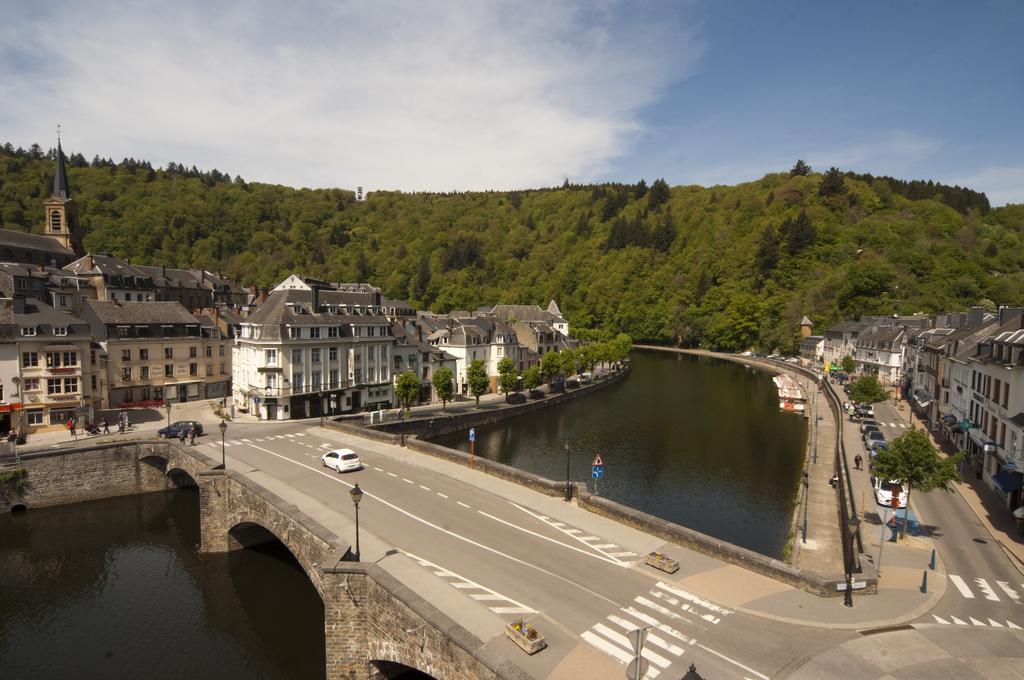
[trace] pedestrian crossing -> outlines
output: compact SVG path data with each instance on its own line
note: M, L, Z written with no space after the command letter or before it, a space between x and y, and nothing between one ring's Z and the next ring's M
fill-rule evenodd
M996 602L1007 601L1019 604L1023 601L1021 593L1024 593L1024 583L1014 584L1000 580L994 580L995 586L989 583L986 579L978 577L964 577L954 574L949 574L948 578L962 597L966 599L983 599Z
M585 545L594 551L626 567L632 567L640 557L638 553L631 551L599 537L591 535L581 529L575 528L546 516L537 513L515 503L509 502L513 506L552 527L564 534L568 537Z
M656 678L684 654L686 647L696 645L698 641L680 629L701 628L720 623L731 611L675 586L659 581L648 593L636 596L631 604L610 615L581 634L582 638L594 647L625 664L633 660L634 653L626 633L632 630L649 626L650 630L642 655L650 664L645 678Z
M1024 630L1022 627L1007 619L1005 624L994 620L992 618L988 618L987 622L983 622L973 617L967 617L970 621L965 621L956 616L948 615L949 620L934 614L932 616L936 623L944 625L972 626L979 627L983 627L1006 628L1014 630Z
M468 595L472 599L480 603L498 615L527 614L537 613L533 609L484 586L474 582L447 569L415 555L405 552L404 554L432 572L453 587Z
M236 446L240 446L257 442L265 442L280 439L293 439L309 436L305 433L288 433L279 435L272 435L264 437L258 437L230 440L225 440L222 445L226 447ZM210 445L218 448L221 446L221 442L210 439L205 442Z

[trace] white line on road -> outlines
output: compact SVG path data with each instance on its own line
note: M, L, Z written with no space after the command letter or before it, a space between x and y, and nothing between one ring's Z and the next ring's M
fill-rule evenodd
M413 484L415 483L411 480L406 478L402 478L403 481L409 484Z
M964 621L955 616L951 616L951 619L955 625L969 625Z
M431 491L431 489L430 488L423 485L419 485L420 488L426 491Z
M997 622L990 618L988 620L990 626L995 627L1003 628L1004 627L1001 623Z
M687 591L679 589L659 581L656 586L676 595L692 603L714 612L724 615L730 615L731 611L693 594Z
M1019 601L1020 597L1016 590L1014 590L1006 581L996 581L996 582L1002 590L1006 593L1008 597L1015 601Z
M466 508L470 508L470 506L460 501L456 501L458 505L459 505Z
M592 628L607 638L629 649L631 644L627 637L608 627L600 623L596 623ZM642 651L642 655L650 661L663 669L668 668L672 662L668 659L645 647Z
M627 566L616 560L589 552L575 546L569 545L550 537L543 535L494 516L478 509L478 513L493 520L543 540L548 541L592 558L596 559L621 567Z
M933 617L937 623L947 625L949 625L949 622L936 615L933 614Z
M676 656L680 656L684 653L684 649L654 634L648 634L647 640L668 652ZM615 615L609 615L607 619L625 630L629 631L634 630L639 627L636 623Z
M1022 628L1011 621L1007 620L1007 627L1011 629L1022 630Z
M999 598L985 579L977 577L974 580L980 589L985 598L986 599L992 601L999 601Z
M769 677L754 670L745 665L710 648L702 644L698 643L697 646L706 651L728 662L733 664L746 671L756 676L762 680L770 680Z
M446 499L450 498L448 496L442 493L438 492L436 492L438 496L442 498Z
M382 469L378 467L376 467L372 468L376 471L384 472L383 471Z
M397 474L389 472L385 473L392 477L397 478Z
M972 617L969 617L969 619L974 626L984 626L986 625L982 622Z
M961 577L950 573L949 578L960 592L963 597L970 599L974 599L975 597L973 593Z

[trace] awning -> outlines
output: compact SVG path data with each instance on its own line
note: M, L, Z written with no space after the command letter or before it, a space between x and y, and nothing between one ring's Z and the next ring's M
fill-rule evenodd
M1021 474L1002 470L991 476L991 478L1002 491L1003 493L1008 494L1020 489L1022 485L1022 478Z
M957 420L956 416L951 414L947 414L942 417L943 422L948 426L952 426L956 424Z
M932 402L932 398L923 398L918 395L914 395L914 402L919 408L924 409L928 408Z

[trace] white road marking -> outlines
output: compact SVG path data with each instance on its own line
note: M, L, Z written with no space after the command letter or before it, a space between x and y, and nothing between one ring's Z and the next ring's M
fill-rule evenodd
M375 471L379 471L383 472L383 470L381 468L373 466L375 467L373 468Z
M636 557L636 553L629 551L622 551L615 553L606 552L608 548L618 548L619 546L607 543L600 546L592 544L593 542L603 540L594 536L578 536L583 532L578 529L567 529L565 524L558 522L553 522L549 519L513 502L509 502L512 506L535 518L540 520L566 534L572 538L581 542L585 545L598 551L602 554L616 561L621 562L623 566L631 567L634 563L617 559L626 555Z
M659 636L652 634L648 634L647 640L666 651L676 656L680 656L684 653L684 649L667 641ZM607 619L626 630L633 630L639 627L636 623L611 614Z
M973 593L961 577L950 573L949 578L960 592L963 597L970 599L974 599L975 597Z
M287 433L286 432L285 437L290 438L294 438L296 435L292 433Z
M990 626L1002 628L1004 627L1002 623L997 622L990 618L988 620Z
M629 566L617 560L593 553L562 542L550 537L543 535L494 516L478 509L478 513L493 520L538 538L577 552L586 556L621 567Z
M406 478L402 478L404 482L405 482L411 485L412 484L414 484L415 483L411 480Z
M452 583L452 586L458 589L465 589L478 587L474 583L470 582L460 582L458 583Z
M1024 630L1022 628L1011 621L1007 620L1007 627L1011 629L1022 630Z
M1020 597L1016 590L1010 587L1008 583L1004 581L998 581L997 579L996 583L1007 595L1009 597L1016 602L1019 601Z
M634 659L634 655L623 650L607 641L603 638L592 633L589 630L582 633L581 637L595 647L604 652L620 660L622 663L627 664Z
M933 618L937 621L935 622L946 625L949 625L949 622L933 614Z
M627 637L608 627L599 623L592 628L607 638L623 646L627 649L631 649L631 645ZM671 661L660 655L645 647L642 651L642 655L650 661L663 669L667 668L671 665Z
M578 529L566 529L565 532L570 534L577 535L582 533L582 531Z
M419 485L420 488L426 491L431 491L431 489L430 488L423 485Z
M397 478L397 474L389 472L385 473L392 477Z
M308 435L305 433L301 433L301 432L299 433L295 433L294 437L295 436L298 437L304 437Z
M457 574L410 553L404 553L409 557L427 568L434 569L434 574L461 579L458 584L451 584L458 588L465 588L471 586L483 591L483 594L475 593L469 596L477 601L498 601L510 604L515 606L487 607L496 613L501 614L523 614L536 613L533 609L527 606Z
M660 588L676 595L692 603L714 612L724 615L728 615L732 613L730 610L726 609L686 591L677 588L659 581L656 586Z
M969 617L969 619L974 626L985 626L985 624L972 617Z
M638 596L635 600L637 603L668 617L688 623L693 623L691 620L656 603L642 596ZM631 607L624 610L629 614L640 617L646 616ZM656 620L650 617L645 617L650 619L647 623L656 623ZM681 638L685 642L692 642L687 638Z
M955 616L951 616L951 619L955 625L969 625L964 621Z
M987 600L994 601L999 601L999 598L985 579L977 577L974 580L979 587L982 593Z
M608 548L617 547L617 545L612 543L604 543L606 544L595 545L591 546L597 549L606 549Z
M592 536L584 536L582 537L578 537L580 541L589 542L600 540L598 537Z
M630 551L621 551L623 552L607 553L610 557L617 558L627 556L638 556L637 553ZM594 546L597 548L598 546Z
M470 506L460 501L456 501L458 505L459 505L466 508L470 508Z

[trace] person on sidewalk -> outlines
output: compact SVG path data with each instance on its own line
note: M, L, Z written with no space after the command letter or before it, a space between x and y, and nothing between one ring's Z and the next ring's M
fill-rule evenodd
M189 429L188 433L189 441L190 446L195 446L196 431L194 426Z
M70 432L71 436L75 437L75 423L73 418L69 418L67 422L67 426Z
M838 474L834 474L831 479L830 478L829 484L833 489L837 488L838 484Z
M179 437L180 444L184 445L186 436L186 433L184 429L180 429L182 430L179 430L178 439Z
M102 418L100 422L100 426L101 426L103 430L103 434L110 434L109 428L109 424L105 418Z
M860 471L862 468L863 459L861 455L857 454L854 458L855 468Z
M16 429L12 428L9 432L7 439L9 443L14 443L17 439L17 433Z

